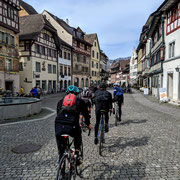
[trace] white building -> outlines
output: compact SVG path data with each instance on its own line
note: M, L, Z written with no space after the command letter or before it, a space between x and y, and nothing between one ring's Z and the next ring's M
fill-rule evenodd
M59 58L59 73L60 87L60 91L62 88L65 89L70 85L72 84L71 79L72 70L71 72L72 52L72 46L71 46L65 42L61 39L60 40L61 48L61 52Z
M130 64L130 83L132 86L137 84L137 83L138 73L137 75L138 70L137 65L138 65L137 60L138 62L136 50L137 49L133 48L132 57L131 55Z
M163 64L163 87L167 89L167 93L168 99L172 102L180 102L180 47L180 13L177 14L177 12L180 12L180 2L179 2L175 0L168 0L164 5L161 10L166 12L167 15L166 20L166 30L165 45L166 47L165 60Z

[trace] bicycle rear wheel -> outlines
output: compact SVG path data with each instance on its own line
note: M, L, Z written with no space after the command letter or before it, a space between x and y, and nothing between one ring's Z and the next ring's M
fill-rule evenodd
M68 156L69 155L64 155L61 159L59 164L58 167L57 173L56 180L71 180L71 161Z
M100 138L99 147L99 155L102 155L102 151L103 141L102 143L103 139L103 127L101 126Z

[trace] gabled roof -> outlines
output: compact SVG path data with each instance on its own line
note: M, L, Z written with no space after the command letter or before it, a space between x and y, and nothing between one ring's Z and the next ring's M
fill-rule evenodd
M38 14L38 13L33 7L22 0L20 0L20 5L24 8L22 9L26 9L25 10L29 15Z
M73 47L64 41L59 37L58 36L60 44L69 48L73 49Z
M85 34L81 29L80 27L76 28L72 27L63 20L54 15L46 10L45 10L56 22L64 28L67 32L73 36L73 38L75 38L83 43L88 44L86 45L92 46L91 44L84 39L84 34Z
M88 42L93 45L94 40L97 38L97 34L95 33L93 34L86 34L84 37L84 39Z
M37 38L37 37L42 30L44 28L51 32L53 35L54 36L56 45L59 46L59 41L57 37L57 33L56 30L47 20L42 14L33 14L35 15L24 16L19 18L20 29L19 38L21 40L36 40Z

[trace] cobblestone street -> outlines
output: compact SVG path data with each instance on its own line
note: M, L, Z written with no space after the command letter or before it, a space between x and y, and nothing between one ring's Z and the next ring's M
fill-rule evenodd
M88 138L87 133L83 133L84 149L83 175L82 179L99 180L107 179L128 180L180 180L180 110L170 107L163 106L148 100L136 91L132 94L125 94L125 101L123 108L122 122L117 126L114 125L114 119L113 114L110 118L110 129L106 136L105 148L103 150L103 156L99 156L97 146L94 145L94 130ZM54 122L55 116L54 116L45 120L28 122L24 122L19 124L0 125L0 180L37 180L54 180L56 176L57 164L57 151L54 133ZM42 146L40 150L34 153L22 154L14 154L11 149L18 145L27 143L35 143ZM53 96L42 100L43 107L47 107L55 109L59 98ZM92 123L94 126L95 120L94 111L92 114Z

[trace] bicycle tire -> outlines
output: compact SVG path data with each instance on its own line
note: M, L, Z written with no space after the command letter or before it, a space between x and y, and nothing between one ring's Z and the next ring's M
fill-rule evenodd
M99 154L101 157L102 153L102 146L103 142L102 144L103 136L103 127L101 126L100 140L99 145Z
M71 169L69 168L69 164L71 164L71 162L68 156L69 155L64 155L61 159L59 164L58 167L56 178L56 180L65 180L63 179L71 180ZM64 163L65 165L65 166L63 165ZM62 168L64 167L65 169ZM64 173L62 172L65 171ZM66 171L67 169L67 173ZM71 168L71 165L70 166Z

